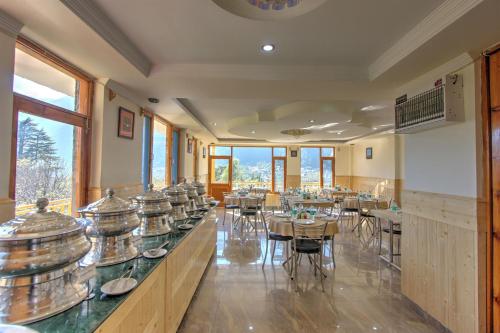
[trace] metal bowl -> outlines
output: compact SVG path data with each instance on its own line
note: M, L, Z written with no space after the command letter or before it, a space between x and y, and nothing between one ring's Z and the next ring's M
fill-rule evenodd
M139 226L140 222L137 213L137 206L130 203L120 198L114 196L114 189L107 189L105 197L85 207L78 209L86 227L86 234L91 237L110 236L118 236L130 232Z
M36 201L37 210L28 214L6 222L0 225L0 277L10 277L37 274L57 269L73 263L82 258L89 250L91 246L90 242L85 235L83 226L73 217L46 210L49 202L45 197Z
M164 189L163 192L166 193L169 199L170 203L174 206L174 205L178 205L185 204L189 199L187 195L187 191L181 186L176 185L178 186L174 186Z
M153 184L150 184L147 191L139 195L128 198L137 206L137 214L140 216L146 215L147 216L152 216L163 215L172 212L172 206L170 202L168 197L163 193L159 191L154 190Z
M191 184L196 187L197 192L199 196L206 194L206 191L205 184L202 183L198 181L195 181Z

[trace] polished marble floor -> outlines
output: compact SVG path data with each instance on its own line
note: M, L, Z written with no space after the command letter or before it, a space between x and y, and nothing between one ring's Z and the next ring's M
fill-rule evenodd
M224 226L219 222L216 255L211 263L179 330L184 333L267 332L386 332L403 333L422 332L431 333L439 331L421 317L400 293L400 273L378 258L378 248L367 233L360 238L345 226L337 237L335 247L336 269L334 269L330 257L326 258L327 276L323 293L319 279L315 278L308 260L302 260L298 278L299 288L298 292L281 264L285 254L282 247L278 245L273 264L268 256L265 267L261 267L265 248L264 233L232 231L229 214ZM223 212L218 212L220 222Z

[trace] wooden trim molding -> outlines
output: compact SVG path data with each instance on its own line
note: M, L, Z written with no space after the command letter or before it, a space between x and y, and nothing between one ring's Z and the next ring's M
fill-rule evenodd
M15 217L15 201L9 198L0 198L0 224L9 220Z

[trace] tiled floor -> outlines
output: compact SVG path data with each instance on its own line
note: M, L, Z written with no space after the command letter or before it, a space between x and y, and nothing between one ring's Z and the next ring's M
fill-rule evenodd
M299 292L295 291L294 282L290 280L281 263L284 254L281 247L277 248L273 265L269 255L264 269L261 268L265 246L265 239L262 232L256 237L254 232L241 233L231 229L229 214L225 226L219 223L216 257L211 263L179 330L184 333L267 332L389 332L400 333L423 332L439 332L436 328L425 322L402 296L400 292L400 273L378 258L378 247L366 236L361 239L346 228L336 237L335 252L337 267L333 270L330 258L326 259L328 277L325 281L325 292L321 292L321 283L315 277L307 260L303 260L299 274Z

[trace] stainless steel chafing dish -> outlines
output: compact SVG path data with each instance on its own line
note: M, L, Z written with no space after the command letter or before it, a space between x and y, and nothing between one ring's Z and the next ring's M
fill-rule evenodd
M195 186L192 185L184 182L183 186L187 193L188 198L189 198L188 202L186 202L185 207L186 205L186 210L187 214L195 212L197 210L197 206L196 201L198 197L198 194Z
M183 187L178 185L179 186L172 186L163 190L163 192L167 194L169 200L172 206L172 216L175 221L179 221L187 219L188 217L186 213L186 203L188 203L189 199L186 192Z
M202 183L198 181L194 181L192 184L196 189L199 196L206 194L205 184Z
M91 249L91 244L85 235L83 226L73 218L56 212L47 211L48 199L38 199L36 211L1 224L0 229L0 323L27 323L43 319L63 311L79 303L86 298L89 291L89 280L95 276L95 266L80 267L78 262Z
M172 207L167 196L161 192L153 190L153 184L150 184L147 191L142 194L129 198L133 203L137 204L137 214L142 224L136 230L137 233L143 237L160 235L165 234L171 231L171 228L169 224L170 214L172 211Z
M200 208L205 207L209 204L208 203L205 196L206 191L205 189L205 185L197 181L196 181L191 184L196 188L198 195L195 199L196 205Z
M83 258L84 264L90 264L94 263L98 266L104 266L111 265L127 261L137 256L138 252L137 248L134 242L132 231L140 225L140 221L137 215L137 211L136 206L127 201L114 196L114 191L111 189L106 189L106 197L78 210L85 222L86 228L86 233L89 237L92 243L91 251Z

